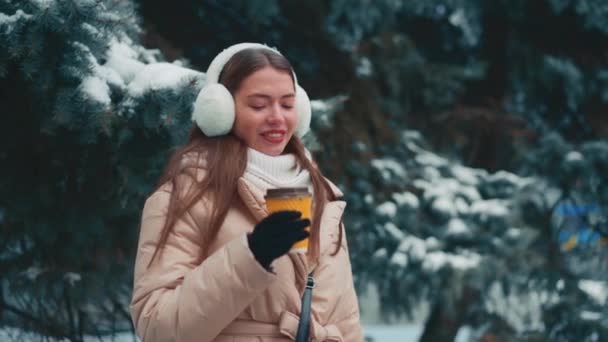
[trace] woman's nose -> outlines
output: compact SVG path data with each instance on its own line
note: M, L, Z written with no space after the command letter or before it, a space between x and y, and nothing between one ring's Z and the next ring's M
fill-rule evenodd
M273 104L270 111L269 115L267 117L267 121L270 123L280 123L285 120L284 119L284 118L280 104Z

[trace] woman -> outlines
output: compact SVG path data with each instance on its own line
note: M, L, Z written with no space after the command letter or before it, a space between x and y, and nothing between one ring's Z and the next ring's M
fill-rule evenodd
M309 334L312 341L364 341L342 219L345 202L337 200L343 193L323 177L298 137L307 132L310 121L310 104L305 92L299 87L289 62L277 51L261 44L243 43L227 48L213 60L207 72L207 84L201 91L195 103L193 119L196 123L186 145L174 152L155 191L146 201L142 215L134 278L134 289L130 310L138 334L143 341L294 341L298 326L307 276L311 271L315 281L312 298ZM301 218L298 212L283 211L268 216L263 195L268 188L308 186L313 194L312 222ZM294 243L309 236L310 242L307 254L287 252Z

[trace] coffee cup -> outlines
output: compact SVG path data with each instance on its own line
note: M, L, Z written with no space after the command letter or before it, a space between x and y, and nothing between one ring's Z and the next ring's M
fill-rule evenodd
M307 187L291 187L289 188L284 188L268 189L266 193L265 199L268 212L271 214L278 211L288 210L293 211L298 211L302 213L301 218L311 219L311 209L312 199ZM290 252L299 253L306 253L308 249L309 237L295 243L290 250ZM310 232L310 226L305 229Z

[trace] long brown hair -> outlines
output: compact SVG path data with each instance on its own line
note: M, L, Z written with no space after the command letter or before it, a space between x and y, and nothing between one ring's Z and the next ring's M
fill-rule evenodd
M186 144L176 149L171 155L155 191L168 184L172 187L166 220L162 229L160 239L148 266L150 266L158 254L164 247L175 223L187 213L189 209L204 197L208 199L211 207L208 226L201 230L200 242L201 250L200 261L208 256L210 245L216 238L230 208L238 198L237 182L244 173L247 165L247 145L232 134L216 137L208 137L195 125L191 130ZM326 201L336 200L336 196L316 164L307 157L304 145L297 136L292 136L284 151L294 154L299 164L310 173L313 189L313 215L308 255L310 260L315 260L319 257L320 223L319 219L322 215ZM268 66L288 73L293 78L291 65L283 56L264 49L246 49L235 54L226 64L218 80L234 95L243 80L256 71ZM189 174L188 168L194 165L204 165L206 175L200 181L196 175ZM342 232L340 228L338 245L332 255L337 255L342 242ZM184 186L183 177L188 177L189 186ZM185 159L197 159L192 163L184 163Z

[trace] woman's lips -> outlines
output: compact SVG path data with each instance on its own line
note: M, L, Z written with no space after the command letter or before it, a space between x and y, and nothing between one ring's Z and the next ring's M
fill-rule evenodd
M262 136L265 141L266 141L273 144L277 144L282 142L284 138L285 134L284 132L269 132L262 134Z

